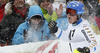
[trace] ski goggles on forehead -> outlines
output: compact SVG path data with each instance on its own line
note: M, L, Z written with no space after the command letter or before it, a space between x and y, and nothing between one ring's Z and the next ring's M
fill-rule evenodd
M67 9L66 10L66 14L70 14L72 16L76 15L76 10L74 10L69 8Z

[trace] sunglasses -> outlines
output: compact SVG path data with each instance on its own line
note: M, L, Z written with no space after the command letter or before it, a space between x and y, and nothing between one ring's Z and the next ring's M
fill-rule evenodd
M69 8L67 9L66 10L66 14L70 14L72 16L76 15L76 10L74 10Z

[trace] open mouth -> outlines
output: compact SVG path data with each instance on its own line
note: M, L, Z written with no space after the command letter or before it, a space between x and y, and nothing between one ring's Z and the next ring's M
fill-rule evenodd
M69 17L69 20L71 20L71 17Z

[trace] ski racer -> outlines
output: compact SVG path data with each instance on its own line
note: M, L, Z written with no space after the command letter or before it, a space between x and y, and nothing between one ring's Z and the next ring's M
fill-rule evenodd
M48 27L48 23L44 17L43 18L43 14L41 9L38 5L34 5L30 7L29 10L28 16L25 21L25 22L20 25L19 26L17 29L17 30L14 35L12 42L12 44L20 44L24 43L33 42L42 41L50 39L50 33L48 32L50 32ZM35 9L34 10L34 8L35 8Z
M97 43L95 37L95 35L91 29L90 25L87 23L88 22L81 18L81 17L83 14L85 10L84 11L84 6L81 2L77 1L72 1L67 5L66 10L66 12L69 24L68 29L64 31L60 29L56 26L57 24L57 23L53 21L48 24L48 25L50 29L51 30L53 31L51 32L57 34L55 35L59 37L60 35L60 40L62 40L66 42L67 41L69 41L69 44L71 52L76 53L91 53L91 52L96 50L96 47Z

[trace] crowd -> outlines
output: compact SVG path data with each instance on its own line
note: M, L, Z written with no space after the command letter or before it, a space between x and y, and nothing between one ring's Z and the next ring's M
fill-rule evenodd
M71 51L74 53L77 52L86 52L90 53L91 51L95 51L96 49L97 41L96 43L95 35L93 31L94 30L95 32L95 28L97 28L99 34L100 28L100 23L99 19L100 15L99 5L97 2L92 2L84 0L51 0L32 0L35 2L33 3L28 3L28 1L26 0L0 0L0 44L1 46L8 45L18 45L24 43L34 42L41 41L57 39L55 36L64 41L65 41L69 40L70 43L69 43ZM87 21L86 20L92 21L93 20L95 22L90 23ZM85 3L90 3L92 6L92 7L88 4ZM58 3L59 7L53 6L56 5L57 5ZM94 10L95 7L98 10ZM93 6L92 3L96 4ZM64 3L66 5L61 5ZM83 46L83 43L87 43L85 44ZM89 7L91 9L88 9ZM91 13L94 12L96 13ZM98 27L94 27L95 26L96 26ZM97 34L96 31L95 33ZM74 43L75 41L76 43ZM88 13L87 11L88 10ZM76 45L77 44L77 47Z

